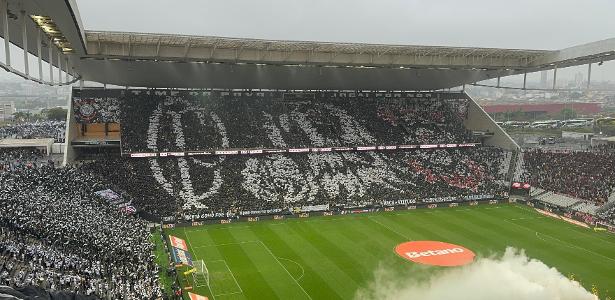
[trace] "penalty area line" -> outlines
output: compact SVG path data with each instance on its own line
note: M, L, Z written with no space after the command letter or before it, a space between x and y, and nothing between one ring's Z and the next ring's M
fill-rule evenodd
M277 262L286 272L293 280L297 285L309 299L313 299L292 275L280 261L277 256L275 256L268 246L267 246L261 241L259 241L260 243L269 253Z
M301 268L302 273L297 280L298 281L300 281L303 277L305 275L305 271L301 264L291 259L284 258L282 257L278 257L278 259L279 259L292 262L293 263Z
M563 244L567 244L572 246L573 247L584 251L591 254L607 259L615 262L615 258L608 257L590 250L570 243L559 239L548 234L538 232L530 228L510 221L506 219L500 219L506 222L535 233L535 235L537 234L545 236L553 239L558 241Z
M228 243L214 244L206 245L194 247L190 247L194 249L212 247L225 246L234 245L238 245L250 243L257 243L261 241L244 241L240 242Z
M236 292L224 294L218 294L217 296L227 295L236 294L240 293L243 294L243 290L237 280L232 271L228 265L225 259L220 260L222 261L231 275L236 285L239 289L239 292Z

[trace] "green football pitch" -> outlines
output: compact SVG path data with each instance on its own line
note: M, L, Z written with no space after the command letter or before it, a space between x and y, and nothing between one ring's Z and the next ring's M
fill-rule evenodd
M414 263L401 258L394 251L395 245L412 240L430 240L447 242L463 246L484 257L503 253L508 246L526 250L527 255L557 269L566 276L572 275L588 290L598 288L602 299L615 296L615 236L605 232L598 232L539 214L531 208L521 204L504 204L467 207L409 210L365 214L328 216L202 226L169 229L164 232L185 239L195 260L203 260L209 271L209 284L192 284L192 276L182 276L185 267L178 272L182 285L193 285L193 291L214 300L239 299L353 299L358 289L373 281L375 269L386 267L389 271L405 275ZM429 272L441 267L423 267L421 273Z

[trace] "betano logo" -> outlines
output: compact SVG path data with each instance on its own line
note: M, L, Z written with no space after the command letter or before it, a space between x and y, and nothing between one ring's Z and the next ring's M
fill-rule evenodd
M470 250L461 246L437 241L412 241L399 244L395 249L396 253L403 258L417 263L438 266L460 266L470 263L474 260L475 254Z
M422 256L426 256L424 257L438 255L443 255L451 253L462 253L464 250L460 248L452 248L454 249L432 250L421 252L407 252L406 255L410 258L418 258Z

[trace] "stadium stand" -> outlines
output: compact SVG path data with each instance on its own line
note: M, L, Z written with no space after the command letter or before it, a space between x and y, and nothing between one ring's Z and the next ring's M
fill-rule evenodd
M113 96L102 96L95 93L96 89L92 90L87 89L84 91L76 90L73 97L73 114L76 122L81 124L100 123L115 123L119 122L119 111L120 107L118 98ZM88 93L88 91L93 91L93 93Z
M122 149L124 153L143 152L163 152L220 149L262 148L267 149L318 147L339 147L381 145L464 143L476 141L462 124L467 112L468 99L462 94L457 93L455 98L440 99L438 94L413 94L412 98L386 98L384 93L351 98L341 98L339 93L302 93L262 92L256 93L212 92L192 93L179 91L170 95L161 95L136 90L125 93L121 101Z
M597 212L597 216L601 219L614 225L615 225L615 205L611 205L604 207L600 208Z
M516 158L517 160L515 164L514 169L513 181L518 182L529 182L530 180L530 175L525 165L524 156L523 152L516 152Z
M597 206L604 205L615 188L615 178L612 171L615 166L615 153L608 151L551 152L536 150L524 152L524 164L531 176L531 180L532 186L582 199L590 202Z
M37 149L31 148L0 148L0 172L5 171L14 171L29 168L36 168L43 165L48 165L52 166L56 163L52 160L45 160L44 156L42 151Z
M64 142L66 123L65 121L38 121L36 122L32 122L12 124L6 126L0 127L0 139L12 138L17 139L53 138L58 143Z
M143 219L126 214L128 206L146 220L198 220L230 218L254 214L290 213L299 208L320 206L330 210L490 199L507 196L512 181L532 183L531 197L561 208L578 218L591 219L593 214L610 218L615 214L615 209L598 209L614 189L609 175L611 152L581 153L513 152L481 145L464 126L468 100L461 94L425 94L397 98L375 93L347 98L340 93L230 92L209 92L124 90L111 92L108 97L84 93L75 98L75 122L86 124L120 122L123 154L154 153L155 157L139 158L102 153L94 160L58 170L36 153L17 151L0 152L1 178L6 184L0 192L0 208L7 213L0 216L0 284L18 288L38 286L44 290L65 291L79 297L151 299L161 296L156 267L150 254L149 234ZM373 147L379 145L433 145L437 147L414 147L406 150ZM284 153L268 152L243 153L232 149L282 149ZM597 159L609 161L596 167ZM200 155L190 156L191 151L202 151ZM109 195L107 201L96 195ZM344 150L330 151L337 146Z
M566 208L570 208L580 202L582 202L580 199L574 198L568 196L555 193L550 191L535 197L538 200L560 207Z
M135 197L133 204L154 215L166 216L180 209L190 215L223 213L225 216L233 212L284 209L309 205L353 206L379 205L384 201L396 201L411 199L419 203L427 198L453 199L481 195L503 195L509 187L504 183L505 154L502 150L489 147L474 149L444 149L387 153L371 152L281 154L264 156L236 156L199 158L119 159L99 160L82 166L94 175L98 174Z
M595 204L584 201L581 200L569 208L575 211L586 213L592 215L596 215L597 211L600 207L595 205Z
M144 221L126 215L95 196L95 192L107 187L92 176L72 167L58 169L45 166L0 172L0 180L3 184L0 190L0 273L0 284L19 288L38 286L46 290L72 293L77 300L89 295L103 299L153 299L160 296L157 271L151 252L153 246L148 239L150 235Z

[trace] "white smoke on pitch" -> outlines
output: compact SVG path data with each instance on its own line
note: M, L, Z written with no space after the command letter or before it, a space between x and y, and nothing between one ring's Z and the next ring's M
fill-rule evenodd
M595 300L595 296L586 290L578 283L570 280L554 268L549 267L539 260L528 258L524 252L509 247L501 257L481 258L468 265L439 272L430 273L430 277L424 278L424 267L413 267L410 273L402 278L396 273L387 268L381 267L375 272L374 280L366 287L357 291L355 300L382 299L410 299L433 300L451 299L458 300L583 300Z

